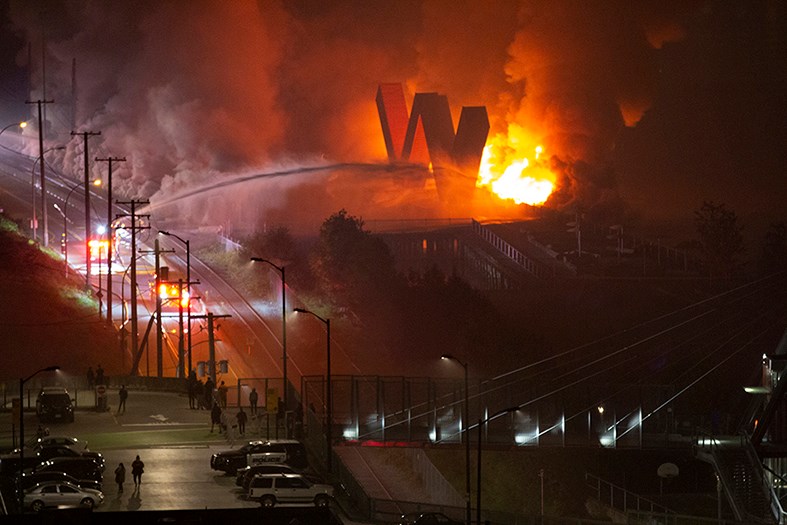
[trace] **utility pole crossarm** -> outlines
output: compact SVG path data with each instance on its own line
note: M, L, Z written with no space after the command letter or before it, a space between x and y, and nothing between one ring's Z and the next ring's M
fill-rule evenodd
M150 202L146 200L134 200L126 202L118 202L118 204L130 206L131 213L127 215L123 214L117 216L117 218L126 217L131 217L131 225L127 227L125 225L118 228L131 229L131 249L132 253L130 265L131 277L131 326L132 348L133 355L141 355L138 340L138 324L137 301L137 278L136 265L137 257L136 253L137 249L136 236L138 230L150 229L150 226L141 226L137 225L138 218L144 217L149 219L149 215L137 215L136 210L138 205L146 205ZM137 361L131 371L133 376L137 371Z
M107 204L108 204L106 229L108 238L107 253L107 324L112 326L112 268L113 254L112 250L113 246L114 232L112 225L112 186L113 162L125 162L126 158L114 157L110 156L105 158L95 157L95 162L108 162L107 192Z
M192 316L192 319L208 319L209 355L209 376L215 385L216 379L216 368L215 349L214 326L214 319L227 318L232 316L228 314L220 315L215 315L209 312L207 315Z
M77 132L71 131L72 136L82 135L84 144L84 174L85 196L85 216L86 270L86 285L89 290L91 285L90 280L91 269L90 258L90 250L89 243L91 231L90 224L90 178L89 169L88 138L91 136L98 136L102 132L83 131L85 132Z

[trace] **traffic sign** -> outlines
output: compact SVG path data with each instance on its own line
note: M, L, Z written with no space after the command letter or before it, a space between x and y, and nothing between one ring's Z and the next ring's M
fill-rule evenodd
M99 396L103 396L106 395L106 386L104 385L97 385L96 388L96 392Z

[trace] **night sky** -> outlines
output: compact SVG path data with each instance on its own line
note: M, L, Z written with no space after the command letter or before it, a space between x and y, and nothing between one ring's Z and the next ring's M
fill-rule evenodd
M506 154L517 155L518 139L543 145L557 179L557 191L546 205L567 210L602 207L627 217L688 217L706 200L725 203L744 217L756 212L771 220L784 219L787 94L787 12L781 1L497 1L489 2L415 1L377 2L170 1L105 2L2 0L0 115L9 123L30 111L23 98L42 98L42 33L46 40L46 97L56 99L49 115L51 128L68 142L73 119L77 130L101 130L97 153L127 156L129 161L118 177L118 193L142 197L155 196L162 184L170 192L235 174L325 163L376 163L386 159L374 98L379 82L403 82L409 103L416 92L436 91L447 95L456 124L463 105L486 105L490 116L490 139L505 144ZM297 202L330 197L330 207L373 218L382 208L396 216L398 185L371 175L379 184L362 186L371 198L350 198L335 178L323 177L317 184L338 184L330 193L319 192L305 183ZM81 165L78 142L71 141L62 159L65 170ZM72 103L72 60L76 60L76 102ZM418 207L401 211L412 216L424 210ZM34 91L25 93L29 71ZM32 64L28 64L27 41L31 44Z

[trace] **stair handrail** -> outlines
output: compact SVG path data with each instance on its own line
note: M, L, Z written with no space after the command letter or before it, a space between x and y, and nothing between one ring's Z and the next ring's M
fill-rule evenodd
M629 498L636 500L636 511L643 511L642 504L646 504L650 513L669 514L673 515L678 514L673 510L645 497L639 495L587 472L585 474L586 482L590 488L596 491L596 499L600 502L602 502L601 492L603 487L608 487L611 495L616 491L623 495L623 504L619 511L628 512L630 507L628 503ZM609 507L616 508L615 503L614 496L610 496ZM590 481L595 482L595 486L591 485Z

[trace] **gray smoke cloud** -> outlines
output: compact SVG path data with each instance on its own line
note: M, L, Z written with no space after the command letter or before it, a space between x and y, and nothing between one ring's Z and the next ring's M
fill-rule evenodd
M539 130L549 144L560 186L550 205L568 208L582 199L587 207L617 198L614 175L607 168L620 128L635 125L653 98L658 47L683 37L680 21L694 8L683 3L643 2L498 1L493 3L466 1L333 2L299 1L188 1L88 2L43 0L10 2L12 19L32 45L32 98L44 97L41 55L42 41L46 48L46 96L58 102L49 111L50 131L69 143L64 161L67 172L82 173L82 143L67 136L72 129L102 131L91 143L91 154L126 156L115 179L118 195L162 199L185 188L209 185L228 177L303 165L385 161L385 151L373 96L379 82L405 82L407 93L437 91L448 95L456 125L462 105L487 105L494 135L513 123ZM238 208L236 201L280 219L283 205L326 214L342 207L366 217L413 214L440 216L455 212L431 194L418 196L418 175L401 187L383 169L376 173L347 171L257 185L223 197L216 209ZM225 217L206 217L204 203L194 215L203 221L221 222ZM72 60L76 60L76 99L72 97ZM266 192L279 192L278 197L252 198ZM18 61L27 62L27 50L22 50Z

